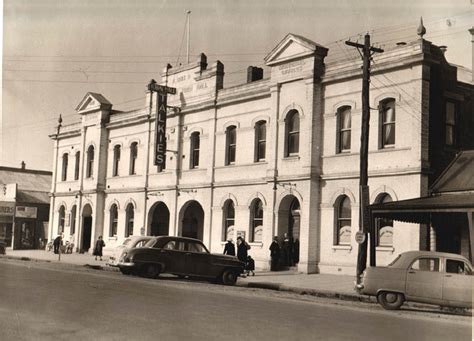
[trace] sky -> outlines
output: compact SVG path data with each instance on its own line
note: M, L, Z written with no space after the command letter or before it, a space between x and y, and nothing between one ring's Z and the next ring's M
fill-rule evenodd
M169 63L175 66L186 61L186 44L185 33L186 11L190 9L190 60L195 61L199 53L206 53L209 64L219 59L225 66L224 87L245 82L245 68L250 65L262 66L264 57L289 33L299 34L329 48L329 59L358 58L355 49L345 46L343 42L349 38L361 41L363 33L370 32L372 43L383 48L391 46L400 41L416 40L416 29L422 16L427 32L425 38L438 45L447 45L446 59L452 63L472 68L471 36L467 30L474 24L474 0L300 0L199 0L3 0L2 110L0 117L0 166L19 167L22 160L29 169L53 170L53 141L47 136L55 131L60 113L63 119L63 125L80 121L75 109L87 92L101 92L119 111L137 109L145 106L145 88L151 78L159 80L160 71Z

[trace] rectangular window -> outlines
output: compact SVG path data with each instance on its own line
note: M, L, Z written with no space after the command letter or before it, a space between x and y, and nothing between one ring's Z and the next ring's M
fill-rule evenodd
M338 124L337 151L338 153L350 151L351 147L351 107L343 107L338 110L338 118L337 116Z
M384 148L386 147L395 145L395 100L388 100L380 103L380 114L379 118L380 122L380 148Z
M455 104L451 102L446 102L446 110L445 131L445 144L448 146L454 146L455 144L455 135L456 121L456 117Z
M256 147L255 152L255 160L256 162L265 161L266 151L266 122L262 121L256 124L255 129L255 143Z
M120 155L121 153L120 146L116 145L114 148L113 173L112 175L114 176L118 176L119 172Z
M230 165L235 163L236 155L236 127L234 126L230 126L232 127L227 128L226 135L226 165Z
M80 152L76 152L75 157L75 168L74 179L77 180L79 179L79 175L80 161Z
M136 168L137 150L137 142L135 142L131 144L130 151L130 165L129 174L131 175L135 175L136 173Z
M191 169L198 168L199 164L200 141L200 135L197 131L191 135L191 163L190 167Z

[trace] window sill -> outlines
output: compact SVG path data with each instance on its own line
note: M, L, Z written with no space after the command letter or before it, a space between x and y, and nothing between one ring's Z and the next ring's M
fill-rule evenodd
M299 155L289 155L291 156L287 156L282 159L285 161L297 161L301 158L300 157Z
M255 242L248 242L248 243L251 247L255 247L253 246L260 248L264 247L263 246L263 242L259 241Z
M352 248L352 246L350 245L334 245L332 246L333 252L336 252L336 250L346 250L350 252L351 252Z
M109 236L108 239L110 241L116 241L118 239L116 235L114 236Z
M376 249L377 252L387 252L394 253L394 249L395 250L393 246L377 246Z

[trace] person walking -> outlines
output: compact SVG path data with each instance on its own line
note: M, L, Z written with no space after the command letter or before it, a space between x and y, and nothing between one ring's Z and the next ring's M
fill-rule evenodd
M224 255L235 256L235 246L231 238L230 240L230 237L225 245L223 253Z
M270 252L271 262L271 271L277 271L280 258L280 247L278 242L278 238L279 237L275 236L269 248Z
M97 257L100 257L101 262L102 260L102 251L104 246L105 248L105 243L102 239L102 236L99 236L95 244L95 246L93 252L94 257L95 255L95 260L97 260Z
M237 257L241 262L246 263L247 261L248 253L248 249L249 251L250 247L244 239L243 237L239 236L237 239Z
M54 254L58 254L59 252L60 247L62 243L62 236L60 235L58 235L54 240L53 242Z

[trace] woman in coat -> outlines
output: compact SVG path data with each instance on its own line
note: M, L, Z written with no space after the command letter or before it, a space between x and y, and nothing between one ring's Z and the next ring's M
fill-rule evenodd
M105 248L105 243L102 239L102 236L99 236L95 244L93 255L95 256L95 260L97 260L98 255L99 256L101 261L102 261L102 251L104 246Z

